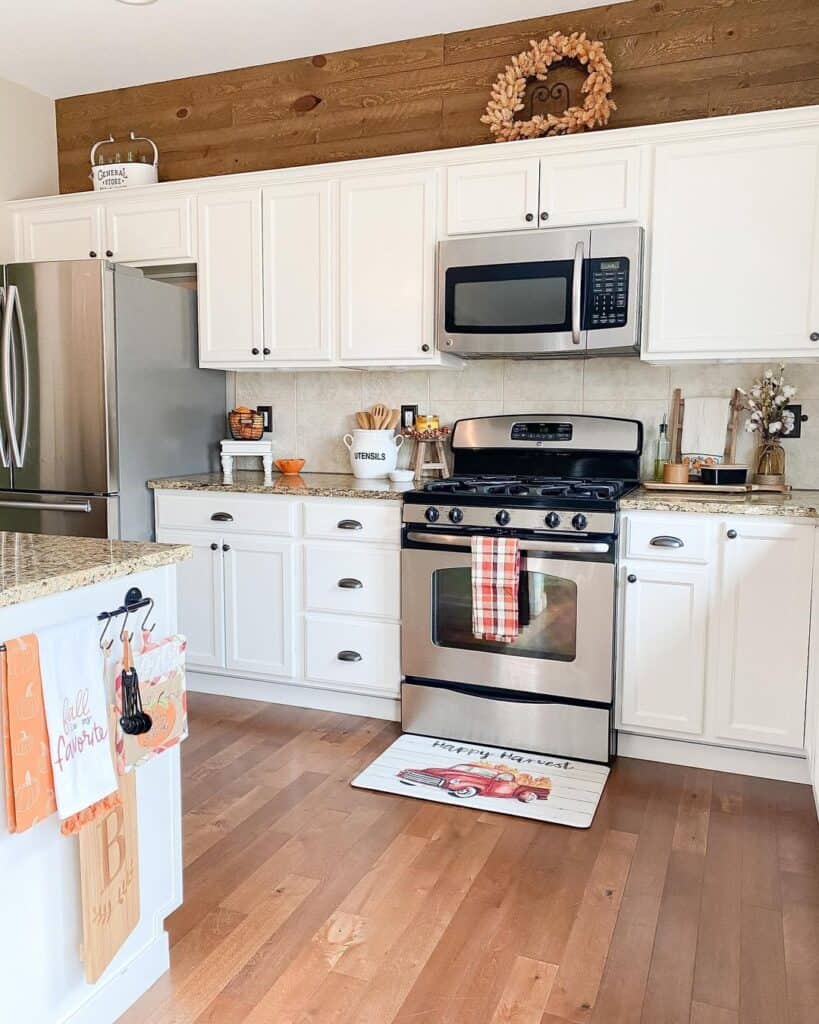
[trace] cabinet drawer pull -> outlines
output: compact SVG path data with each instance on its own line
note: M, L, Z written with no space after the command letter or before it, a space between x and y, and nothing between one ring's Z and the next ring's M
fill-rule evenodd
M337 523L337 528L345 530L361 530L363 527L360 521L352 519L343 519Z
M666 548L673 548L678 549L684 547L684 542L678 537L664 535L660 535L652 538L650 542L651 546Z
M363 588L363 582L355 578L343 578L338 581L338 587L342 589L355 590Z
M344 662L359 662L363 659L359 652L351 650L341 650L337 656L337 660Z
M210 516L211 521L222 522L232 522L234 521L233 517L230 513L224 512L216 512Z

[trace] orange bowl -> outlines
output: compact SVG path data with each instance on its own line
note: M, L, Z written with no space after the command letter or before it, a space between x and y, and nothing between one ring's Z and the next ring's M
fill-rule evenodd
M297 458L281 458L275 460L275 465L283 475L298 475L305 464L305 460Z

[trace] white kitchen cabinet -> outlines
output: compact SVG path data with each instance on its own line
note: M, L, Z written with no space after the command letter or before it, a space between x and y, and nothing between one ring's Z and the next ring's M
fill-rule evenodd
M307 615L305 623L306 660L306 677L312 681L351 692L396 698L400 693L400 627L397 623L375 622L337 617Z
M649 279L649 308L644 357L648 359L757 358L784 359L819 355L819 127L760 132L656 145Z
M226 668L240 672L286 677L290 675L293 661L293 636L295 631L293 598L293 547L291 542L253 535L226 536L222 546L224 556Z
M331 361L335 357L336 261L336 182L310 181L267 188L263 192L265 308L265 343L269 351L265 361L290 366L302 363L319 364Z
M180 632L187 638L187 662L191 667L216 668L224 665L224 603L222 541L218 535L193 530L165 529L159 531L157 538L161 543L190 545L193 549L192 560L180 562L177 569Z
M540 160L540 181L539 222L541 226L558 227L638 220L639 214L641 171L641 148L635 147L545 157Z
M101 254L116 261L131 262L182 260L196 260L196 250L194 239L193 197L182 195L162 198L132 197L111 198L104 204L105 232L105 245Z
M17 261L42 261L84 259L102 256L104 251L103 238L103 212L100 204L92 202L56 202L27 207L15 215L15 257Z
M201 193L198 198L198 281L200 365L220 367L242 364L261 364L264 358L262 212L262 197L260 188L241 188Z
M716 644L717 684L714 688L715 732L718 737L751 743L802 750L804 744L805 712L810 625L814 526L785 524L743 516L725 520L720 524L721 546L718 629Z
M383 174L343 179L340 186L340 353L342 361L354 364L395 364L432 363L436 358L434 335L435 202L436 172L424 170L400 174Z
M539 166L540 162L536 156L525 159L514 159L457 165L447 168L447 233L451 235L530 229L538 227Z
M698 736L703 732L706 679L706 644L708 613L708 570L672 562L636 561L623 566L620 590L623 632L620 652L621 726Z

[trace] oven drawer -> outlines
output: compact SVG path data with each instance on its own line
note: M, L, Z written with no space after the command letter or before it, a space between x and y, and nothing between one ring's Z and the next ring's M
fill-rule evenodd
M354 545L307 543L305 547L305 606L310 611L345 613L351 615L363 615L397 620L400 616L400 552L396 550L372 548Z
M429 736L460 740L545 754L608 763L610 754L610 710L605 708L515 699L513 695L472 691L465 687L454 688L431 686L408 681L401 684L403 731Z
M371 622L337 617L324 617L308 615L305 620L306 678L314 682L332 684L334 688L355 692L398 697L400 685L400 628L399 624Z
M366 502L337 504L324 501L304 502L304 533L306 537L357 542L375 542L398 546L400 542L401 520L401 502L371 499Z
M699 519L692 519L682 514L667 516L656 516L650 513L643 515L629 515L626 521L626 555L630 558L649 558L653 560L685 562L703 564L708 562L711 536L710 524Z

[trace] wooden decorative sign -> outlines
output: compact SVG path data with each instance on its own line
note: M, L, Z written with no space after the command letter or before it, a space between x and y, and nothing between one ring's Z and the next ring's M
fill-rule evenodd
M86 980L90 985L96 982L139 922L140 908L136 782L135 773L131 772L118 780L122 804L84 827L79 833L83 936L83 956Z
M612 67L601 42L587 39L585 33L564 34L556 32L540 42L532 40L530 50L518 54L498 77L492 88L490 101L481 120L499 142L553 135L574 133L607 124L616 106L610 98L612 87ZM568 62L574 63L586 70L586 76L581 87L584 98L582 105L569 105L568 88L561 83L556 89L540 87L538 99L542 102L564 95L567 106L561 113L535 113L527 120L517 120L515 115L525 110L527 85L531 82L545 83L550 69Z

